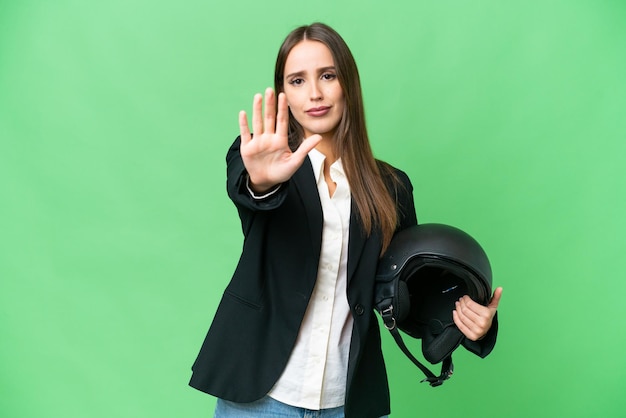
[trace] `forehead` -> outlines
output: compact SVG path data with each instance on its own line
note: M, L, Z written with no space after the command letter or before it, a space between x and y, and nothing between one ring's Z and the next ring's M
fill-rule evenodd
M318 41L304 40L294 46L288 54L285 64L285 74L302 71L313 70L321 68L334 66L334 61L330 49L324 44Z

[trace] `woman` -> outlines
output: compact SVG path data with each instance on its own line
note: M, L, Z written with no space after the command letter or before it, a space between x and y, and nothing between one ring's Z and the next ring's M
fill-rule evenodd
M323 417L379 418L389 413L389 394L377 320L372 308L374 277L378 258L385 251L395 231L417 224L410 181L405 174L373 158L366 130L360 84L356 63L343 39L330 27L318 23L298 28L288 35L279 50L275 71L275 90L265 91L265 111L261 94L253 97L252 136L245 111L239 114L240 136L227 153L227 191L238 210L245 239L241 256L193 368L191 386L218 397L215 417L247 417L302 416L308 409ZM484 308L465 297L457 306L455 317L461 330L473 341L488 335L498 302ZM492 349L495 334L478 342L472 351L484 356Z

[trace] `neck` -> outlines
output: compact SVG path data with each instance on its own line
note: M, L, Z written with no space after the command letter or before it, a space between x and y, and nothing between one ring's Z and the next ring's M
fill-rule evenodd
M332 142L332 138L330 139L324 137L320 143L315 147L318 151L325 155L326 159L324 164L329 166L336 161L337 157L335 155L334 147Z

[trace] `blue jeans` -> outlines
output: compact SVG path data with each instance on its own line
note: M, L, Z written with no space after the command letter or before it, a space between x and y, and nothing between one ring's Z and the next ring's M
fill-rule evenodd
M271 398L272 397L266 396L257 401L249 403L236 403L224 400L218 398L215 411L214 418L344 418L344 410L343 406L335 408L316 410L311 410L287 405Z

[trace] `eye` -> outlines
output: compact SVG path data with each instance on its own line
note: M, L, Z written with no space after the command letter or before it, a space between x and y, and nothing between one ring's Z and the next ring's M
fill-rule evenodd
M299 86L303 84L304 80L301 78L295 78L288 81L288 84L295 86Z
M337 78L336 74L334 73L324 73L321 78L325 80L333 80Z

